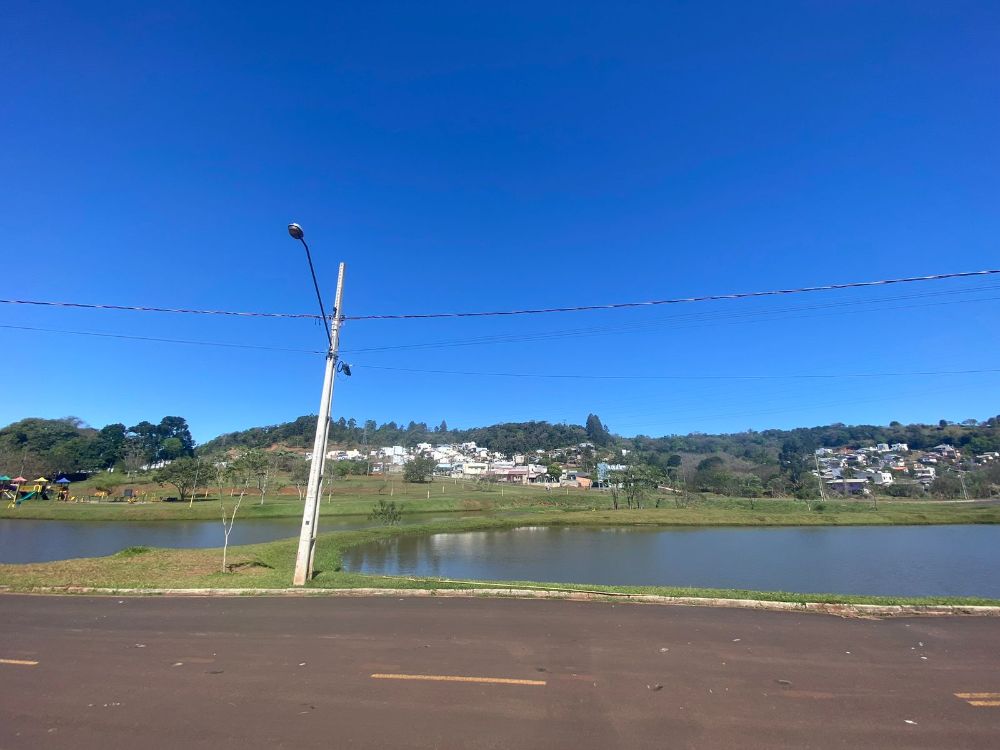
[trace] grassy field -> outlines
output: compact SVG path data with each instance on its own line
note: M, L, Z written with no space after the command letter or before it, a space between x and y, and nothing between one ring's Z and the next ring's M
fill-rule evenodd
M388 484L379 478L360 477L334 481L322 500L322 516L365 516L378 499L393 500L402 506L404 514L482 511L489 513L547 513L559 510L563 522L597 524L717 525L847 525L1000 523L1000 504L880 501L877 508L870 500L828 501L818 504L787 499L751 501L740 499L693 495L685 507L676 507L674 495L659 496L660 508L610 511L610 495L598 490L556 489L549 491L539 487L486 487L445 480L424 484L407 484L397 479ZM218 520L220 512L218 497L197 500L192 504L176 502L63 502L30 500L15 508L0 507L0 518L88 521ZM240 510L240 519L301 517L303 506L296 493L267 496L262 505L258 494L246 495ZM654 506L658 498L647 498L647 506ZM226 494L227 506L235 501Z
M327 483L321 506L321 515L366 515L378 499L395 501L411 512L436 512L562 508L587 509L607 505L607 498L602 494L573 489L546 490L540 487L520 487L478 486L474 484L442 480L424 484L407 484L398 478L386 483L380 478L357 477ZM220 512L218 493L204 499L200 494L193 504L177 502L143 501L132 503L86 498L81 493L79 502L64 502L29 500L14 508L0 507L0 518L18 518L103 521L156 520L217 520ZM263 503L255 489L244 498L239 515L249 518L277 518L302 517L303 504L294 488L287 488L280 494L266 495ZM231 506L234 500L226 489L224 496L226 504ZM148 490L149 486L133 484L139 492Z
M230 572L222 572L220 549L191 550L131 548L108 557L21 565L0 565L0 584L14 590L28 590L36 586L55 587L84 586L119 588L284 588L290 584L297 541L293 539L232 548L229 552ZM999 605L1000 601L975 598L934 597L922 598L856 596L824 593L806 594L799 593L657 587L601 586L528 582L455 582L426 578L385 577L342 571L342 553L351 547L403 535L510 528L525 524L525 518L483 518L413 526L338 532L321 535L317 545L316 576L309 586L320 588L360 588L364 587L441 589L470 588L493 584L616 593L657 594L661 595L759 599L775 601L895 604ZM622 514L545 512L530 517L531 524L576 524L613 521L622 522ZM636 520L656 511L639 511Z

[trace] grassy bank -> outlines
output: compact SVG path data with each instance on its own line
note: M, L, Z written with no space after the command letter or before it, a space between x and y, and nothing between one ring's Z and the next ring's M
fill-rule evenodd
M232 572L221 572L221 550L180 550L131 548L108 557L21 565L0 565L0 584L14 590L28 590L34 587L179 588L284 588L291 582L297 539L231 548L229 555ZM413 526L341 532L321 535L316 554L317 574L309 586L320 588L355 588L444 589L471 588L494 584L515 587L547 587L566 590L704 597L759 599L773 601L888 604L1000 605L1000 600L948 597L909 598L800 593L634 586L604 586L527 582L457 582L426 578L390 577L347 572L342 569L343 553L352 547L404 535L511 528L527 524L585 525L627 522L648 523L644 519L656 511L638 511L630 520L626 514L549 512L528 517L467 519Z
M484 486L447 480L424 484L407 484L397 478L393 481L365 477L334 481L328 485L321 504L321 515L366 515L378 499L397 502L410 511L431 513L488 510L549 509L555 508L586 509L605 506L607 502L605 495L573 489L546 490L539 487L512 487ZM194 503L147 500L134 503L102 501L80 495L78 502L29 500L12 509L0 504L0 518L19 518L49 520L112 521L217 520L220 512L218 494L206 498L199 496ZM243 499L240 515L249 518L283 518L302 517L303 503L296 492L286 489L280 494L265 495L264 502L254 490ZM231 505L234 501L228 490L223 493L226 503Z
M562 523L749 526L931 524L1000 523L1000 503L880 502L877 507L869 500L830 501L809 504L794 500L749 500L695 495L685 507L676 507L674 496L659 497L661 508L611 511L609 495L601 491L561 490L547 491L534 487L495 488L485 489L448 482L387 487L377 480L363 479L336 483L332 494L321 502L321 516L366 516L378 499L397 501L405 514L474 512L556 514ZM205 499L192 504L156 502L130 504L122 502L80 503L30 500L15 508L0 508L0 518L82 521L142 521L219 520L219 499ZM239 519L300 518L304 506L297 496L280 495L263 499L248 494L241 507ZM230 507L234 499L224 498ZM655 505L656 497L647 504Z

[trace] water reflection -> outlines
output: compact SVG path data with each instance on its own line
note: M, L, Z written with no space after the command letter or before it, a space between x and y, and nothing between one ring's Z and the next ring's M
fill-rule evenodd
M977 526L734 528L606 528L532 527L503 531L483 531L401 538L357 548L344 554L345 568L362 572L489 580L534 580L556 582L630 585L656 585L912 596L1000 596L1000 579L994 574L1000 564L1000 526Z
M21 519L0 519L0 563L23 563L108 555L130 546L181 548L199 548L222 546L221 521L99 522L73 522ZM301 520L294 518L277 519L237 519L230 542L235 545L259 543L297 536ZM320 532L369 528L375 525L364 516L321 517ZM451 519L455 516L405 514L402 523L427 523Z

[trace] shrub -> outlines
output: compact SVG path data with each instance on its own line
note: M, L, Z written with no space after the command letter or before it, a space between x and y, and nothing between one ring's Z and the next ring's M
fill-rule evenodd
M397 525L401 519L402 509L396 505L394 501L387 502L381 498L373 507L371 512L368 516L369 520L380 522L384 525Z

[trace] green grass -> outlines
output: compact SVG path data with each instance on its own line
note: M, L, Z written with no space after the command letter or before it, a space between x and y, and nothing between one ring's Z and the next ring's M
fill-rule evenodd
M545 490L537 487L481 488L448 480L424 484L406 484L397 480L390 486L377 478L355 478L332 482L332 495L323 497L321 516L367 516L377 499L393 500L402 506L404 514L483 511L487 513L564 513L563 523L750 526L932 524L1000 523L1000 504L981 503L959 504L930 501L880 501L877 510L870 500L824 501L822 511L796 500L755 500L752 508L749 500L695 495L687 507L677 508L671 495L659 497L662 507L633 511L609 511L609 494L594 490ZM188 503L63 502L30 500L15 508L0 507L0 518L21 518L76 521L120 521L217 520L220 516L218 499L198 500L189 507ZM255 494L246 496L240 510L240 519L301 518L303 505L296 494L266 497L263 505ZM234 501L226 495L228 506Z
M297 539L231 548L228 561L236 572L221 573L221 549L194 550L130 548L109 557L20 565L0 565L0 584L16 591L42 587L161 588L285 588L291 582ZM878 597L820 593L805 593L634 586L602 586L529 582L443 581L438 579L366 575L342 570L343 553L351 547L405 535L512 528L527 524L606 524L606 515L614 515L619 524L645 517L654 511L607 513L569 513L552 511L524 517L466 519L403 527L381 528L323 534L318 541L315 579L308 584L314 588L464 589L487 586L519 587L674 596L759 599L774 601L877 604L885 605L914 604L999 605L999 600L961 597Z
M604 495L578 490L555 490L548 492L538 487L481 488L471 484L446 480L423 484L406 484L398 477L388 484L377 478L362 477L334 481L328 485L329 494L324 493L321 515L367 515L377 499L394 500L410 512L455 512L485 510L496 511L538 508L589 508L607 501ZM91 500L85 495L86 487L73 486L71 492L80 502L65 502L30 500L12 509L0 504L0 518L26 518L47 520L144 521L171 520L215 520L219 518L219 503L217 494L207 499L197 499L191 506L186 502L159 502L159 496L171 496L170 488L159 488L154 494L153 485L131 484L137 491L148 492L153 501L131 503ZM294 490L266 496L262 505L255 489L243 499L240 515L249 518L281 518L302 517L303 504ZM230 505L233 501L226 491L225 500Z

